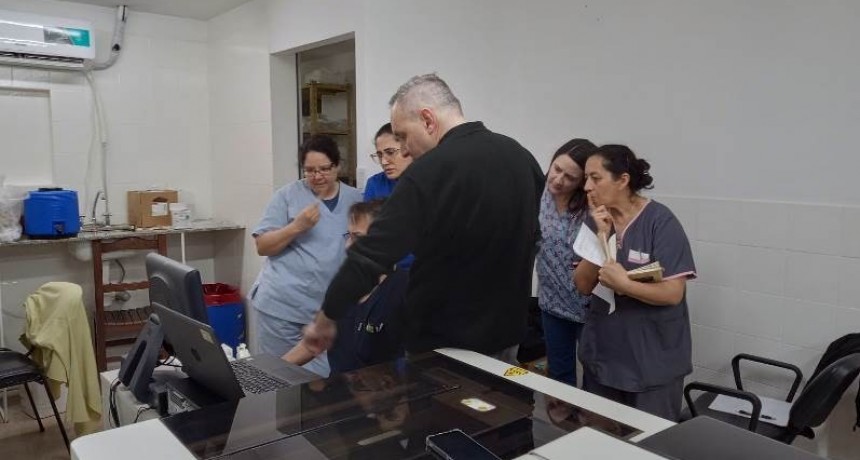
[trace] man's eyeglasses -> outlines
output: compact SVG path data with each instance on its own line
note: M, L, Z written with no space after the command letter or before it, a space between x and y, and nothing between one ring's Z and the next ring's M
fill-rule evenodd
M336 166L332 163L326 166L322 166L315 168L304 168L303 173L305 177L310 177L318 174L319 175L326 176L330 174Z
M390 159L400 152L401 148L387 148L369 155L376 164L381 164L383 158Z

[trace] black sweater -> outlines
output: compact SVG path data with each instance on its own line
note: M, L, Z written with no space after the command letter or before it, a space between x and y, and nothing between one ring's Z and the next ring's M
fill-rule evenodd
M329 318L337 319L362 296L370 292L381 274L390 272L395 263L407 254L414 253L415 261L411 268L405 308L399 313L405 348L411 352L421 352L440 347L459 347L485 353L494 353L519 343L524 336L536 243L539 237L538 210L545 177L532 155L514 140L487 130L480 121L459 125L445 134L438 146L415 161L405 172L366 235L350 247L346 260L328 288L322 309Z

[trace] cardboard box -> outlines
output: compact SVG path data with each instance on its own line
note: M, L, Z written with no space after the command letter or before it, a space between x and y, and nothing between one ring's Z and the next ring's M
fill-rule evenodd
M128 224L144 228L164 226L172 226L171 215L169 208L169 204L178 202L178 192L174 190L148 190L144 191L127 191L128 205Z

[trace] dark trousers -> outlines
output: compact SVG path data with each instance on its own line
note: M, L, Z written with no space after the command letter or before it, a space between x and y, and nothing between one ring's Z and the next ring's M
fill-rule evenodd
M627 392L603 385L594 380L594 376L584 369L583 376L583 389L589 392L675 422L679 421L681 410L684 378L682 377L660 387L643 392Z
M555 316L542 310L541 315L545 342L549 377L553 379L573 386L577 386L576 356L577 348L584 324Z

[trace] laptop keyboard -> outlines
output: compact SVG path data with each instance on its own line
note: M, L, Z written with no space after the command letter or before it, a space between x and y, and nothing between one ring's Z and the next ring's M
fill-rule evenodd
M260 369L245 361L231 361L231 365L238 382L244 391L247 393L261 394L290 386L289 384L274 378Z

